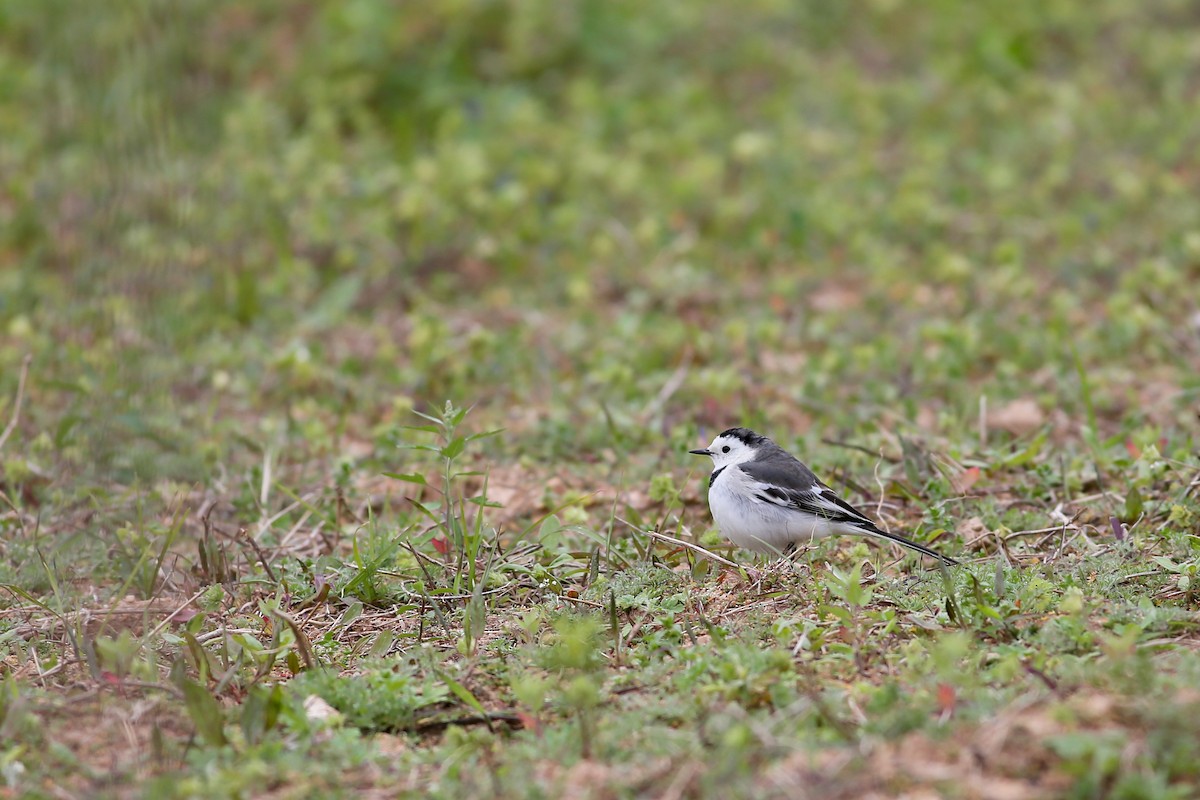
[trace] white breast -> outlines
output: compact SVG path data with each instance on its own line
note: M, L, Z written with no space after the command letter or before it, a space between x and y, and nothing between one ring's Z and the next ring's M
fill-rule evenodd
M814 515L781 507L773 503L761 500L756 496L762 487L736 465L731 465L721 471L709 488L709 502L712 515L721 533L737 546L760 553L781 554L788 544L801 544L843 531L844 526Z

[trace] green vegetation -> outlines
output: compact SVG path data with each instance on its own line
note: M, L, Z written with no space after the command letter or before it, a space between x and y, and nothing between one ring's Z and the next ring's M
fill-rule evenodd
M1011 3L550 0L124 2L0 1L0 794L35 797L855 797L927 792L967 798L1184 798L1200 793L1197 582L1200 553L1200 168L1195 157L1199 15L1185 0ZM953 571L859 541L821 542L791 570L728 551L706 513L704 465L685 451L738 423L772 435L882 521L967 562ZM737 570L650 535L651 530L739 561Z

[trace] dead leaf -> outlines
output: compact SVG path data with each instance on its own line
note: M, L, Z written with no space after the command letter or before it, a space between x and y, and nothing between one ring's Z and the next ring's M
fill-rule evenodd
M337 720L341 716L339 712L320 696L314 694L306 697L303 703L305 714L308 720L319 723L324 723Z
M1032 433L1042 427L1046 421L1046 415L1034 400L1027 398L1012 401L994 411L989 411L987 418L990 427L1006 431L1015 435L1022 436Z
M573 800L598 800L616 796L616 792L610 785L612 781L612 768L596 761L580 760L567 771L561 796Z
M951 484L957 494L964 494L968 493L981 477L982 473L980 467L971 467L951 477Z
M828 282L812 291L809 295L810 306L814 311L824 313L834 313L847 311L860 307L863 301L863 292L858 287L834 282Z
M977 541L987 536L991 532L979 516L960 521L956 528L956 534L969 544L974 541Z
M957 697L955 687L946 683L940 683L937 688L937 700L938 706L943 714L951 714L955 711Z

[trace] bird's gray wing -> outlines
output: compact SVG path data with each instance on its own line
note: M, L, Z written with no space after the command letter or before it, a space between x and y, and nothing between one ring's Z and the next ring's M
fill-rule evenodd
M779 457L766 461L755 461L747 462L737 465L759 485L755 488L757 500L812 514L836 522L874 529L874 524L864 515L842 500L830 489L821 482L809 468L799 461L789 457L789 461Z
M807 466L784 451L779 449L767 458L744 462L738 465L747 475L763 483L791 490L808 491L815 485L823 485L816 476Z
M856 528L862 533L891 541L952 565L959 562L902 536L884 531L863 514L841 498L815 476L809 468L790 456L790 460L776 459L746 462L737 466L759 484L752 489L759 501L807 513Z

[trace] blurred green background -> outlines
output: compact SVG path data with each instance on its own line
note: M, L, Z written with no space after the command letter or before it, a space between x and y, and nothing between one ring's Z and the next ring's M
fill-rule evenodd
M1200 246L1196 113L1199 11L1193 2L840 3L763 1L668 4L518 0L75 3L1 2L0 287L0 389L11 398L21 355L34 352L37 393L22 430L49 434L42 457L72 469L103 464L105 477L205 479L228 453L229 428L258 439L265 419L378 422L407 402L424 409L449 397L488 409L543 457L616 444L636 447L744 421L799 435L812 423L854 431L887 415L944 430L976 416L978 397L1030 396L1075 415L1092 401L1102 421L1180 423L1197 396L1196 294ZM682 364L684 384L661 404L651 402ZM1152 406L1139 393L1161 378Z

